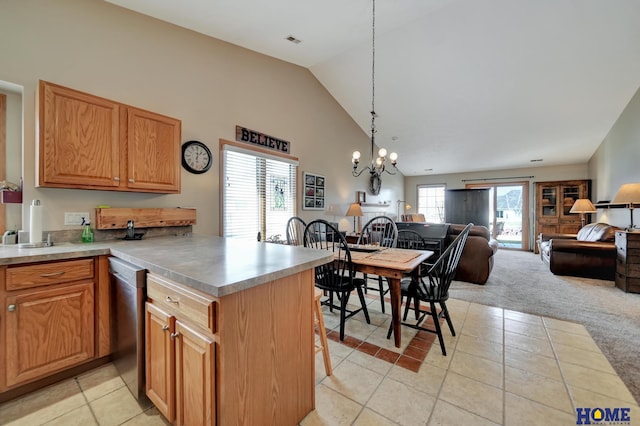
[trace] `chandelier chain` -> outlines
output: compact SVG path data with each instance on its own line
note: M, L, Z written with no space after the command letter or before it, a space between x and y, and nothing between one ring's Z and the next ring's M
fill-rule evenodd
M367 169L370 174L370 191L373 195L377 195L380 189L380 175L385 172L392 175L396 174L385 167L386 155L386 149L382 148L378 151L378 156L374 154L376 126L375 121L377 115L375 111L375 65L376 61L375 36L376 6L376 0L372 0L372 37L371 41L372 51L371 74L371 136L370 140L371 144L371 164L358 171L361 155L359 151L354 151L352 158L352 174L355 178L359 176ZM396 169L397 159L397 154L393 151L389 156L392 166Z
M372 110L372 114L375 114L375 0L373 0L373 7L372 30Z

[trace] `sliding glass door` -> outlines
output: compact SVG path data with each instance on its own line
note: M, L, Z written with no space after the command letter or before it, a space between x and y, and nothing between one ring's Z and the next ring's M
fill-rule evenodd
M529 223L527 214L529 197L528 192L529 182L506 182L500 183L467 184L466 188L490 188L489 219L489 225L491 236L496 239L499 243L500 248L505 248L529 250Z

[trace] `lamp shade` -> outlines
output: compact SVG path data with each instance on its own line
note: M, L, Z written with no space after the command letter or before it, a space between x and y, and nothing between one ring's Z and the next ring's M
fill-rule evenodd
M593 213L597 211L589 199L577 199L570 210L570 213Z
M613 204L625 204L640 203L640 183L626 183L621 186L616 194L614 198L611 202Z
M346 213L346 216L363 216L363 213L361 207L359 203L351 203Z

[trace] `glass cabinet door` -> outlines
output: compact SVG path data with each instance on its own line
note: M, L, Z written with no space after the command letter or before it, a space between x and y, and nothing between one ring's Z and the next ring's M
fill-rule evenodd
M556 210L557 196L557 187L546 187L541 189L541 210L540 212L541 216L554 217L558 215Z
M570 213L571 208L577 199L581 198L579 186L561 186L562 195L561 206L562 216L569 216L573 217L574 215Z

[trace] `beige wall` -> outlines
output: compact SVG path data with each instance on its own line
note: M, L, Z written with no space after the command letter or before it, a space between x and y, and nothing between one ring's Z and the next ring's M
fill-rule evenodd
M619 187L625 183L640 183L640 89L633 97L589 162L589 174L594 177L594 200L612 200ZM599 220L619 226L624 227L629 225L629 209L602 209L599 213ZM640 225L640 214L636 211L634 215L634 225Z
M578 179L589 179L587 164L582 165L572 165L502 170L481 172L435 175L412 177L414 176L405 177L405 199L414 209L417 205L417 186L428 184L443 184L448 189L463 189L467 183L502 183L510 181L529 181L529 199L530 235L534 236L534 205L535 189L533 185L535 182Z
M113 207L164 207L189 206L198 209L198 223L194 231L217 236L219 221L219 167L218 142L220 138L233 140L237 124L292 142L291 154L300 158L299 170L325 175L327 179L326 204L332 208L324 212L298 210L305 219L322 218L340 222L342 229L351 229L351 219L343 216L358 190L365 190L367 182L365 174L356 180L350 173L350 157L354 149L369 153L367 135L344 111L307 69L252 52L97 0L22 0L3 2L0 17L0 29L11 37L0 37L0 80L23 86L24 116L24 155L25 207L33 199L40 199L48 214L43 225L45 230L72 229L63 225L64 211L91 211L98 205L107 204ZM40 79L181 119L184 141L195 139L205 142L214 154L214 165L209 172L198 176L182 171L182 195L164 195L44 188L35 188L35 125L35 92ZM379 197L369 197L367 201L397 200L403 190L403 176L399 175L383 177L383 189ZM22 214L23 227L28 227L28 208Z

